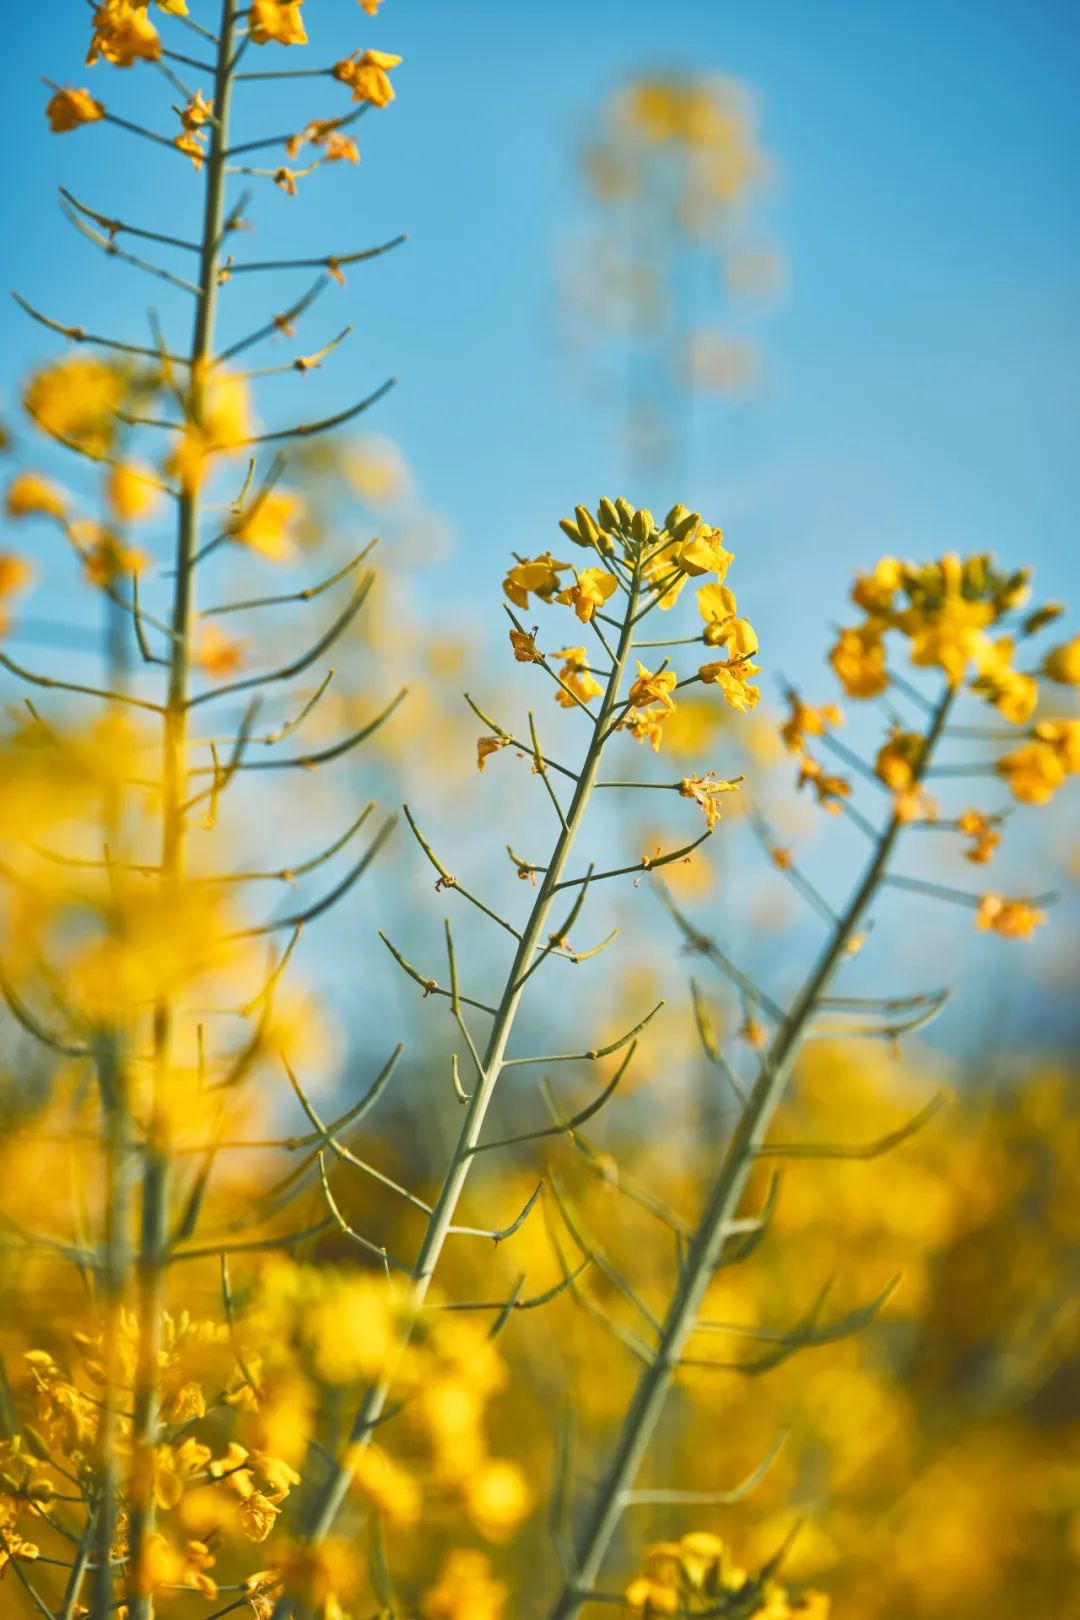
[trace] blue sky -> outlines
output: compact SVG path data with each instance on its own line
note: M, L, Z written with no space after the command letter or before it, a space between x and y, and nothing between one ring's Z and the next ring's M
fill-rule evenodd
M362 247L405 229L411 240L394 258L359 269L312 314L303 340L315 342L352 318L358 332L348 352L317 381L319 406L347 403L392 373L401 383L375 424L399 438L430 506L448 514L457 548L430 588L463 595L499 567L508 547L537 550L573 503L617 490L661 508L681 497L724 525L767 642L819 646L853 567L889 550L913 554L980 547L1038 564L1048 591L1075 595L1079 566L1073 537L1080 473L1076 450L1080 217L1070 196L1077 156L1080 13L1069 3L919 4L703 0L549 0L542 6L498 6L491 0L388 0L374 23L350 0L307 0L314 61L367 43L402 52L398 102L360 124L361 168L315 175L298 200L260 196L258 250ZM734 74L752 85L777 176L762 217L789 260L789 292L759 326L766 380L752 404L700 411L684 489L628 477L617 434L574 381L555 335L553 257L582 214L573 145L605 92L642 65L688 66ZM28 288L47 311L119 331L163 289L128 269L103 266L55 212L55 185L64 181L94 206L173 229L194 216L198 183L186 166L112 130L92 128L61 139L44 131L42 74L90 87L118 111L152 108L155 127L170 129L166 87L151 70L83 69L81 5L23 7L5 53L9 122L20 148L10 170L1 285ZM342 110L343 89L315 82L249 91L240 116L252 133L294 127L307 116ZM0 309L6 380L51 349L49 338L6 303ZM284 302L296 279L242 283L236 330ZM195 0L193 15L213 17L211 0ZM258 65L286 57L269 46Z

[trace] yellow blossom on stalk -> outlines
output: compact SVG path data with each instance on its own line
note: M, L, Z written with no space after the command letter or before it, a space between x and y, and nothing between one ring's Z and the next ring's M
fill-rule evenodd
M1014 643L1011 637L1003 637L994 642L988 642L975 653L980 673L972 682L972 690L984 697L1008 720L1015 724L1025 724L1031 717L1038 702L1038 687L1034 678L1015 670L1012 666Z
M274 171L274 183L288 196L296 196L298 191L296 180L296 173L287 167L283 166Z
M541 601L550 602L560 587L559 572L567 569L570 565L555 560L550 552L546 552L534 559L524 559L509 570L503 582L503 589L508 598L517 606L523 609L529 607L529 594L535 594Z
M82 126L103 119L105 115L105 106L84 89L61 88L53 94L46 106L46 113L52 133L70 132Z
M829 661L849 696L856 699L867 699L879 695L887 689L886 657L881 624L871 619L865 626L842 629L838 640L829 655Z
M580 572L574 585L562 590L555 599L560 603L573 606L579 620L584 623L590 622L596 610L604 605L617 588L618 582L614 574L600 568L586 568Z
M723 621L712 622L708 627L704 638L708 645L723 647L732 655L744 658L754 657L758 650L758 638L755 630L747 619L735 616Z
M200 90L196 90L180 113L181 121L185 129L192 130L199 129L213 118L213 101L205 97Z
M737 614L737 605L734 593L725 583L711 583L699 588L696 595L699 612L707 627L704 638L708 644L715 644L715 640L724 625Z
M551 656L565 661L558 673L568 691L561 688L556 691L555 700L562 707L569 708L574 706L574 696L584 703L601 694L603 687L595 679L590 670L585 647L562 649Z
M223 679L235 674L244 664L244 644L213 623L203 623L200 627L193 654L193 664L204 673L215 679Z
M980 897L975 926L981 930L995 932L1006 938L1025 938L1030 936L1034 929L1046 921L1045 913L1026 899L1008 899L992 892Z
M638 709L644 709L657 704L665 711L672 711L675 706L670 694L677 684L678 677L673 670L665 670L651 673L639 660L637 666L638 674L627 693L629 705Z
M248 20L249 35L253 43L263 45L269 42L275 42L284 46L301 45L307 43L307 36L301 13L302 0L252 0Z
M851 796L851 784L845 779L837 775L826 773L820 763L805 754L800 763L797 785L800 789L808 784L813 787L818 803L829 813L835 815L841 813L841 805L839 801Z
M1001 836L991 819L973 807L962 812L957 819L957 829L963 836L973 840L972 846L964 851L964 858L974 864L984 864L989 861L994 851L1001 842Z
M28 414L45 433L71 445L93 459L99 459L110 451L115 434L115 413L123 401L127 386L127 372L116 365L87 357L69 357L53 362L34 373L24 391L23 404Z
M535 644L535 634L511 628L509 632L509 637L516 662L535 663L540 661L540 655ZM554 656L564 656L562 653Z
M116 67L127 68L139 61L155 61L160 58L162 49L160 37L144 6L133 0L103 0L94 10L92 39L86 61L91 66L101 57Z
M344 160L355 164L359 162L359 151L354 140L340 133L340 119L324 119L310 121L303 130L289 137L285 143L286 153L290 159L295 159L306 142L321 149L326 162Z
M996 765L997 772L1004 779L1013 795L1020 802L1032 805L1040 805L1049 802L1058 788L1062 786L1068 774L1065 765L1050 742L1035 740L999 758Z
M681 796L692 799L699 804L704 811L708 828L711 831L722 816L719 800L724 794L738 790L739 784L734 781L719 779L712 771L705 776L690 776L682 779L679 784L679 792Z
M1080 686L1080 634L1066 643L1051 649L1047 654L1043 662L1042 671L1047 678L1059 684L1075 686Z
M700 667L699 676L704 683L718 685L727 704L741 712L746 712L755 706L760 698L760 690L751 684L752 678L760 672L760 668L752 663L746 654L725 660L708 663Z
M465 1504L470 1517L483 1536L492 1541L502 1541L513 1532L530 1511L532 1504L532 1495L523 1470L516 1462L504 1459L491 1459L470 1472L465 1482Z
M436 1584L425 1592L421 1600L421 1612L425 1620L500 1620L508 1594L506 1586L493 1578L489 1558L477 1550L461 1548L452 1550L443 1562Z
M723 530L702 523L677 551L676 560L679 567L689 576L699 576L706 573L715 573L718 582L722 583L735 556L723 547Z
M941 604L930 610L912 609L904 615L904 628L911 638L910 658L917 667L940 667L954 686L962 680L969 665L976 662L985 644L985 628L993 620L993 608L989 603L971 600L951 591Z
M136 462L117 462L110 468L105 487L106 498L113 515L121 523L135 522L150 516L160 503L161 491L150 469Z
M637 741L648 741L654 752L659 751L663 738L663 724L667 711L650 709L643 711L631 711L620 724L620 728L624 730Z
M0 553L0 600L16 594L29 584L32 574L31 567L25 559L12 553Z
M376 16L382 1L383 0L359 0L362 10L368 15L372 17Z
M63 518L67 507L67 497L63 490L42 475L29 471L17 475L8 486L5 499L5 510L8 517L15 519L31 515L41 515L56 518Z
M843 712L838 705L830 704L813 707L802 702L794 691L788 691L787 698L791 712L780 728L780 735L789 752L803 752L806 737L822 737L829 730L843 725L846 721Z
M354 102L368 102L375 107L386 107L396 96L388 75L390 70L401 64L402 56L375 50L368 50L362 53L356 51L350 57L337 62L332 69L333 76L352 90Z
M228 531L230 538L272 562L287 561L293 550L293 532L303 510L300 496L290 492L273 489L254 500L247 510L238 517Z
M190 130L174 137L173 144L182 152L190 158L196 171L200 173L205 157L204 142L206 137L204 131Z
M510 738L502 736L485 736L478 739L477 744L477 769L484 772L488 756L509 745Z

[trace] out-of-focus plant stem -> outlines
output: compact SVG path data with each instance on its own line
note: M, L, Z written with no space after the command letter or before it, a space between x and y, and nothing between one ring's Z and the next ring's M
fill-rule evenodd
M133 1469L129 1571L129 1620L152 1620L153 1596L140 1590L148 1539L154 1528L152 1456L159 1418L158 1372L168 1251L168 1226L171 1178L168 1153L152 1118L144 1156L138 1274L139 1339L133 1421ZM190 645L194 621L194 569L200 538L200 495L195 482L180 498L163 749L162 884L177 889L184 873L187 713L190 673ZM190 357L190 417L198 424L205 369L213 354L224 218L229 118L238 0L222 0L215 66L214 115L207 159L196 312ZM164 1001L154 1010L155 1073L162 1080L170 1066L173 1038L173 1008Z
M524 980L542 944L550 910L570 853L586 813L607 735L617 708L622 683L633 644L633 622L641 593L640 563L634 569L619 639L588 749L561 832L543 878L508 975L482 1059L482 1073L478 1076L448 1171L430 1217L413 1272L406 1319L398 1351L403 1352L410 1337L412 1316L422 1308L471 1169L484 1121L503 1068L507 1046L524 989ZM354 1420L345 1452L315 1502L307 1539L317 1545L328 1533L344 1502L351 1479L351 1460L357 1448L366 1443L385 1409L392 1385L395 1368L393 1362L382 1379L370 1389ZM288 1613L287 1601L280 1614Z
M654 1359L641 1376L610 1461L595 1492L577 1549L576 1563L549 1612L550 1620L574 1620L588 1601L621 1517L626 1494L632 1487L664 1407L670 1386L738 1211L751 1169L783 1096L803 1036L885 874L904 821L895 813L882 831L862 877L819 958L762 1061L758 1077L737 1124L690 1247L682 1275L668 1311ZM916 786L925 771L945 724L954 690L947 688L935 709L924 739L916 775Z

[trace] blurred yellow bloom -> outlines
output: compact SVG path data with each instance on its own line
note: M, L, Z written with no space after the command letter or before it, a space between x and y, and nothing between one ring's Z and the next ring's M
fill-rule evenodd
M252 42L261 45L274 41L284 46L301 45L307 43L307 36L301 13L302 0L252 0L248 21L249 34Z
M162 46L157 29L149 18L146 6L137 4L134 0L104 0L95 7L91 42L86 61L91 66L101 57L116 67L127 68L139 61L155 61L160 58Z
M851 592L852 598L869 616L883 616L891 610L895 596L900 587L903 570L902 564L896 558L886 557L879 560L871 574L859 575Z
M800 763L797 785L800 789L808 784L812 786L818 802L829 814L841 814L841 805L839 801L851 795L851 783L838 775L826 773L820 763L805 754Z
M1080 773L1080 719L1048 720L1038 722L1034 729L1036 739L1051 746L1066 772L1071 775Z
M337 62L332 69L334 77L351 88L354 102L367 102L376 107L384 107L395 98L395 92L388 76L389 72L402 62L401 56L375 50L368 50L362 53L355 52L348 58Z
M561 591L556 598L559 603L573 606L579 620L585 624L591 620L595 611L604 605L617 588L618 582L614 574L600 568L586 568L579 573L575 584Z
M976 917L976 927L984 931L993 931L1007 938L1025 938L1046 921L1045 913L1024 899L1007 899L997 894L989 893L981 896Z
M118 462L111 467L106 482L106 498L114 517L121 523L133 522L148 517L159 506L161 491L149 469L136 462Z
M394 1528L411 1529L420 1521L422 1495L419 1485L407 1471L380 1448L370 1444L356 1448L350 1459L353 1484L361 1496Z
M209 471L214 457L235 455L251 437L252 429L248 385L242 377L208 364L200 368L192 378L190 417L170 455L166 470L188 491L198 489Z
M142 573L150 561L143 551L126 545L117 534L103 526L90 521L81 520L70 525L68 534L82 561L85 579L98 588L115 583L119 577Z
M181 121L185 129L192 130L200 128L209 122L213 116L213 102L204 96L200 90L196 90L180 113Z
M199 670L215 679L223 679L235 674L244 664L244 643L229 635L216 624L203 622L199 628L193 655L193 663Z
M790 708L789 716L780 728L780 735L789 752L803 752L806 736L818 737L845 723L844 714L838 705L832 704L814 707L803 703L794 691L788 691L787 698Z
M568 568L569 564L556 561L550 552L546 552L534 559L525 559L510 569L503 582L504 592L515 605L523 609L529 607L529 594L535 594L541 601L550 602L560 587L559 572Z
M569 708L575 706L571 692L584 704L602 693L603 688L591 673L585 647L563 649L552 654L553 658L566 660L558 674L569 691L559 688L555 694L555 700L562 707Z
M196 171L200 173L205 157L205 153L203 143L205 139L205 132L194 130L188 130L174 137L173 144L182 152L190 158Z
M56 361L33 374L24 391L23 403L27 412L44 432L73 446L95 460L109 453L115 434L115 413L123 401L127 384L126 372L119 367L93 358L71 357Z
M964 836L973 840L972 845L964 851L965 859L974 864L984 864L989 861L994 851L1001 842L1001 835L991 820L981 812L975 809L967 809L961 813L957 819L957 829Z
M522 1468L514 1461L502 1459L487 1461L469 1475L465 1483L465 1500L468 1513L479 1531L487 1538L494 1541L505 1539L529 1513L532 1503L532 1494Z
M879 779L895 793L903 793L912 786L923 748L923 740L920 734L893 729L889 739L878 752L875 763L875 772Z
M829 655L829 661L849 696L856 699L868 699L880 694L888 688L882 626L872 619L863 627L842 629L838 640Z
M424 1593L421 1602L421 1613L425 1620L500 1620L508 1594L506 1586L493 1578L489 1558L479 1551L461 1548L452 1550L444 1560L437 1582ZM378 0L366 0L367 5L375 4Z
M1045 675L1054 682L1065 685L1080 686L1080 634L1068 642L1049 650L1042 667Z
M0 553L0 600L13 595L26 588L32 576L30 564L23 558L13 553Z
M105 106L84 89L62 88L53 94L46 106L46 113L52 133L69 132L83 125L101 120L105 114Z
M1047 741L1033 741L1001 757L997 762L996 769L1006 782L1014 797L1023 803L1038 805L1048 803L1066 779L1067 771L1055 748Z
M299 496L290 492L273 489L254 500L245 513L241 514L229 530L231 539L273 562L285 561L292 555L293 543L292 534L302 514L302 503Z
M67 507L67 497L63 490L42 475L32 472L25 472L15 477L8 487L5 500L5 509L8 517L15 518L38 514L62 519Z
M649 742L654 752L659 751L663 738L663 722L668 711L650 709L643 711L631 711L620 724L620 729L624 729L636 740Z

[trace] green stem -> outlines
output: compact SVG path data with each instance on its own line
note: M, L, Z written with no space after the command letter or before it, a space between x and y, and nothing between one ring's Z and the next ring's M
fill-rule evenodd
M633 643L633 619L640 591L640 572L635 568L626 614L620 629L620 638L587 753L562 828L509 971L481 1063L481 1069L448 1170L430 1217L415 1266L397 1354L379 1382L372 1386L355 1416L346 1449L314 1504L308 1534L309 1543L316 1546L329 1532L344 1502L351 1480L351 1460L358 1446L365 1445L387 1404L397 1363L411 1337L412 1323L421 1311L471 1169L488 1110L504 1065L505 1055L533 957L542 940L554 898L589 803L604 744Z
M140 1574L155 1521L150 1465L159 1425L158 1371L168 1256L171 1165L155 1121L151 1119L143 1166L140 1242L137 1264L139 1343L135 1382L129 1584L129 1620L153 1620L153 1596L140 1590ZM184 874L186 818L187 710L190 675L190 643L194 619L194 560L198 552L201 502L197 486L180 498L163 754L162 883L175 894ZM214 116L207 162L197 301L190 359L191 416L198 422L201 406L202 373L212 357L224 221L227 143L232 83L231 67L238 0L223 0L215 69ZM168 1071L173 1043L173 1009L164 1001L154 1011L155 1070L160 1080Z
M726 1152L686 1258L684 1270L665 1319L655 1358L642 1374L609 1463L593 1497L577 1551L576 1566L549 1611L549 1620L575 1620L596 1582L621 1517L627 1491L631 1489L660 1418L675 1373L736 1216L757 1151L764 1140L783 1095L807 1025L843 959L848 944L879 887L903 823L895 814L884 828L858 886L762 1062L761 1069ZM917 777L921 778L943 728L953 694L951 688L944 693L925 736Z

